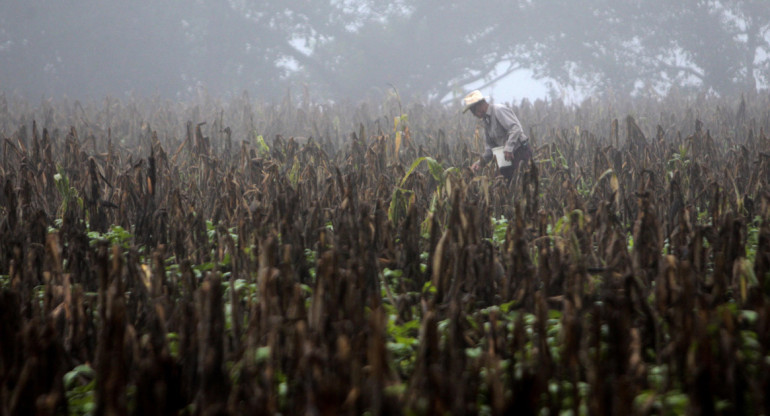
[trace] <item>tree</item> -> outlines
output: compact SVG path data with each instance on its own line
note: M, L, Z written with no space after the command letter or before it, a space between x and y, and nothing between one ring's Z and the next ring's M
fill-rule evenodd
M360 0L325 2L305 0L218 0L195 2L137 0L132 3L85 1L52 3L42 0L0 3L0 87L31 96L51 94L74 96L133 93L176 98L199 85L219 94L249 89L266 98L284 94L288 85L302 81L327 98L357 98L394 84L405 96L440 97L474 80L485 79L500 61L514 57L510 40L498 37L501 27L514 22L516 2L493 0L485 7L463 2Z
M441 97L473 81L486 78L500 62L512 58L516 39L499 39L500 27L506 25L520 26L519 35L523 35L524 27L516 23L516 1L490 0L482 7L466 2L430 0L408 1L364 0L325 3L307 1L251 1L244 4L240 12L249 16L258 28L269 28L273 39L279 39L275 46L285 57L284 62L288 77L311 85L326 98L355 98L395 86L406 96ZM518 63L510 66L507 74L520 67Z
M212 0L195 2L140 0L128 2L86 0L71 2L29 0L0 2L0 87L29 97L66 94L75 97L133 93L179 99L201 86L218 95L253 90L261 99L282 96L290 85L303 84L321 98L359 98L395 85L402 97L441 98L456 92L459 96L470 82L490 82L524 67L561 85L574 86L591 92L614 91L620 94L668 91L670 87L683 85L728 95L770 85L770 8L765 0L487 0L483 4L448 0Z
M770 51L770 6L767 1L757 0L729 1L713 1L693 0L682 2L668 2L658 0L658 6L665 9L666 13L660 25L660 30L647 34L645 46L665 58L658 61L670 80L680 82L692 77L701 85L722 94L734 94L744 91L756 91L758 80L767 85L770 73L762 72L756 63L767 65ZM684 59L678 61L672 57L678 51Z
M138 0L131 2L104 2L92 0L73 2L51 2L43 0L30 0L22 2L1 2L0 10L0 87L28 97L65 94L77 98L89 96L97 98L104 95L122 95L132 92L140 95L179 98L200 85L221 93L253 89L277 93L281 73L274 64L283 55L270 46L277 42L245 15L238 13L227 0L197 2Z
M4 2L0 8L6 47L0 53L0 82L6 88L10 87L25 95L32 96L55 92L76 96L98 91L99 93L125 91L172 93L181 81L178 67L184 67L186 60L177 59L188 45L184 39L180 21L171 20L172 14L162 11L159 2L138 1L140 8L117 2L105 8L100 2L85 0L81 2L53 2L31 0L23 2Z
M770 74L767 70L770 59L770 8L764 0L723 1L711 0L688 0L672 2L667 0L591 0L575 1L562 0L545 2L532 2L526 12L541 21L540 30L532 33L529 44L531 54L528 59L540 76L552 78L566 85L575 85L595 91L613 90L624 94L647 89L666 92L672 86L689 85L723 94L734 94L744 91L755 91L759 85L770 84Z
M494 0L485 2L484 8L475 3L437 0L422 0L363 16L357 25L334 34L331 41L319 44L314 53L315 57L326 64L327 72L320 80L343 96L355 96L374 88L386 88L390 84L397 86L403 95L440 98L472 82L484 79L491 82L490 76L501 62L509 62L501 77L522 67L514 58L519 51L516 40L526 34L524 21L518 21L517 2Z

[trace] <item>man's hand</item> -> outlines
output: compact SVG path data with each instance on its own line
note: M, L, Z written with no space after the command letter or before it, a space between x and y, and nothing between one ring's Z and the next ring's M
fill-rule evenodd
M471 169L474 173L479 171L481 168L480 161L476 161L471 165Z
M513 161L514 157L514 156L513 152L504 151L504 156L505 160L512 161Z

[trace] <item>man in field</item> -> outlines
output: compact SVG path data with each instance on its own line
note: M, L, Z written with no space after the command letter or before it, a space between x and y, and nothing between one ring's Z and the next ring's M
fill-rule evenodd
M521 164L526 164L532 157L532 152L528 144L528 138L523 132L520 122L511 108L498 104L489 104L480 91L475 90L463 98L464 113L470 110L474 116L483 120L485 131L485 151L480 159L472 164L471 169L476 173L493 158L493 148L503 147L504 160L512 162L508 166L500 167L500 174L510 179Z

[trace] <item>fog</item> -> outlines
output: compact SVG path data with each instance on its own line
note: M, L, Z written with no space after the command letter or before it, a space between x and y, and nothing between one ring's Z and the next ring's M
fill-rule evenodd
M576 100L590 95L637 96L662 96L672 93L709 93L728 97L765 91L770 83L770 4L766 1L718 1L618 0L489 1L484 3L424 0L340 0L328 2L260 0L163 1L139 0L131 2L86 0L76 1L4 1L0 6L0 92L33 101L50 98L97 99L107 96L119 98L136 96L183 100L202 92L223 98L246 92L260 100L276 100L290 92L305 94L317 100L359 100L395 89L403 99L451 102L472 88L479 88L503 101L549 97Z

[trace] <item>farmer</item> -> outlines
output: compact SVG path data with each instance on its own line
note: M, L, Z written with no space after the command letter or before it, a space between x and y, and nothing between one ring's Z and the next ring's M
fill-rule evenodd
M528 138L523 132L520 122L511 108L498 104L489 104L480 91L475 90L463 98L464 113L471 109L472 114L483 121L485 129L485 150L481 158L472 164L471 169L476 173L493 158L493 148L503 146L504 159L511 162L510 166L500 167L499 172L507 179L511 179L520 164L528 162L532 157L532 152L528 144Z

